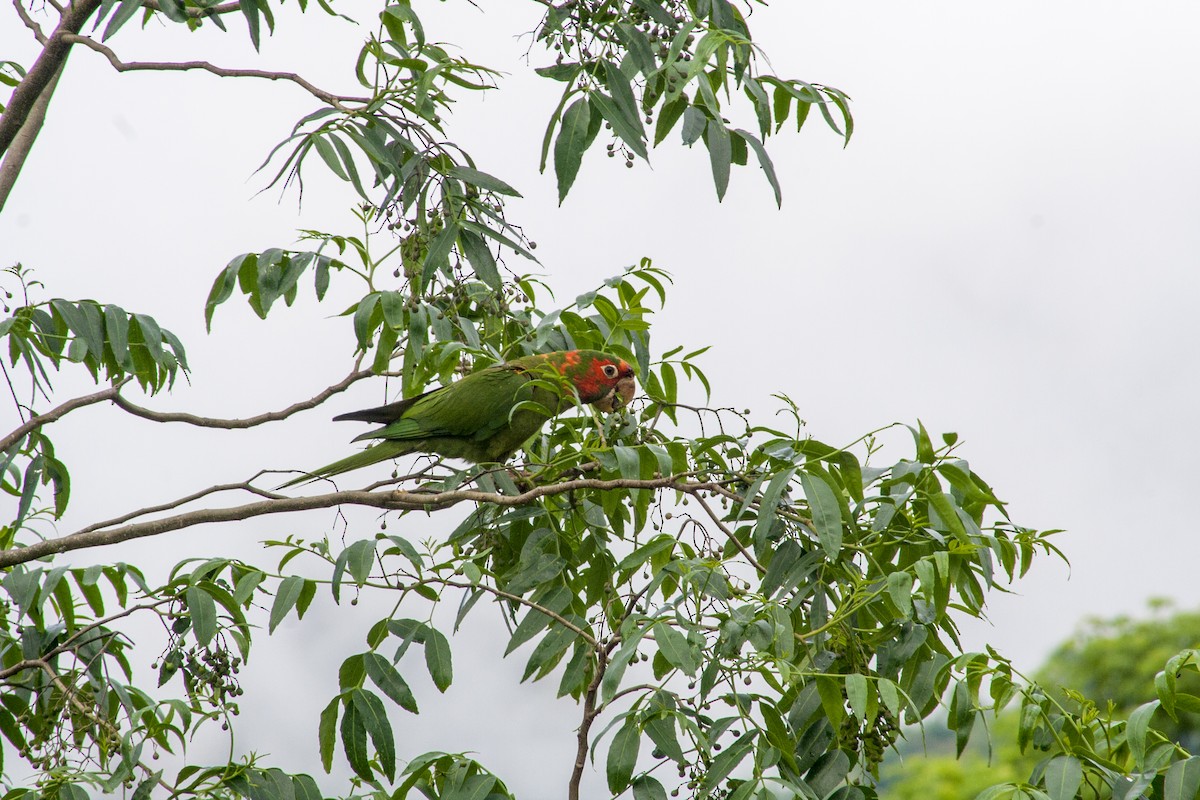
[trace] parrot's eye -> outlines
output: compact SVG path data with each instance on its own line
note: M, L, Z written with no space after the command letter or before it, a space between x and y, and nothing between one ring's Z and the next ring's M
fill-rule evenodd
M602 371L604 375L608 378L616 378L618 374L618 370L616 366L610 364L603 366Z

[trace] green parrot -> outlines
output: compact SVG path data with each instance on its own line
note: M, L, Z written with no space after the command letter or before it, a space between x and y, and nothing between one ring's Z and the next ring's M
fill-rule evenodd
M606 412L614 412L632 401L635 389L634 368L620 358L592 350L570 350L527 356L479 370L452 384L384 406L338 415L334 421L349 420L377 423L385 427L360 435L353 440L382 439L366 449L282 484L280 488L329 477L414 452L428 453L475 462L504 462L552 416L572 406L576 399ZM561 392L544 384L548 383L562 383Z

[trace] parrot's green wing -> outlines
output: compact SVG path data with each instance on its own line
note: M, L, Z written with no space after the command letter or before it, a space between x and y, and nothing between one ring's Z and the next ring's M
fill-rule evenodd
M404 401L343 416L338 418L387 423L384 427L361 435L355 439L382 439L388 442L411 442L417 450L478 462L503 460L539 429L546 420L557 411L559 398L547 389L532 389L529 382L536 376L522 363L509 363L480 370L453 384ZM546 413L539 413L537 406L544 408Z
M504 461L541 428L548 419L578 401L594 404L607 403L610 411L630 401L633 389L631 367L601 352L583 350L531 355L478 371L450 385L384 406L343 414L334 419L378 423L384 426L355 438L381 440L362 451L288 482L284 486L332 476L417 451L479 463Z

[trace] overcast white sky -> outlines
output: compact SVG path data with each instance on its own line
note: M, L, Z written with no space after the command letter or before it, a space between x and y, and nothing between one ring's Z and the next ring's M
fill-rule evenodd
M754 12L750 22L778 74L836 86L852 95L858 128L848 149L814 116L800 135L782 135L769 144L785 194L779 211L757 168L735 170L725 203L716 203L704 150L686 151L672 138L632 171L593 153L564 207L556 207L553 177L537 175L538 145L557 87L529 76L521 60L535 9L510 4L487 17L464 2L428 5L430 36L463 44L465 56L510 73L495 96L463 101L451 129L480 163L525 193L512 212L535 240L549 281L564 300L646 255L676 276L676 285L654 331L657 344L715 345L705 360L718 404L773 411L772 391L796 399L814 437L837 445L888 422L923 420L931 432L956 431L967 441L962 451L1026 526L1068 529L1058 542L1073 561L1070 572L1045 560L1010 595L991 598L993 626L968 626L968 647L988 642L1030 669L1086 615L1138 614L1154 595L1196 606L1198 548L1190 517L1196 483L1197 299L1200 50L1195 45L1200 9L1186 2L907 3L784 2ZM250 415L307 396L344 375L353 341L337 301L317 308L306 289L298 308L261 323L236 299L218 311L213 336L203 334L202 303L217 270L238 253L292 244L297 228L347 229L352 192L314 170L302 207L262 188L252 170L314 102L292 86L195 75L117 74L95 53L74 52L39 143L0 221L0 262L31 265L55 296L90 297L154 315L188 344L194 378L154 404L214 415ZM277 431L235 434L157 427L90 409L53 432L77 480L68 531L91 520L270 467L312 466L345 454L349 433L327 418L381 397L380 387L362 387ZM461 678L442 708L426 689L423 701L439 718L414 720L404 750L472 747L532 797L556 795L566 781L575 711L538 701L554 687L512 688L524 658L493 667L501 646L481 630L484 654L472 673L466 637L455 639ZM359 32L314 13L284 13L279 32L255 57L240 30L224 37L128 27L111 42L126 60L205 57L226 66L296 69L332 90L348 90ZM326 624L293 626L257 651L254 675L282 668L294 674L316 710L335 691L334 656L348 628L339 611ZM331 518L317 516L230 531L198 531L109 553L129 561L213 554L240 540L325 532ZM277 742L260 748L315 772L315 713L276 729ZM11 10L0 19L0 57L31 62L33 44ZM294 707L296 686L262 679L261 713Z

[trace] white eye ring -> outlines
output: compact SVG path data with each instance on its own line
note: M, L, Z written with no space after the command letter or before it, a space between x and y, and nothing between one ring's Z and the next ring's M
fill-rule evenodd
M618 370L616 366L609 364L611 365L605 365L602 370L605 376L609 378L615 378L618 374Z

